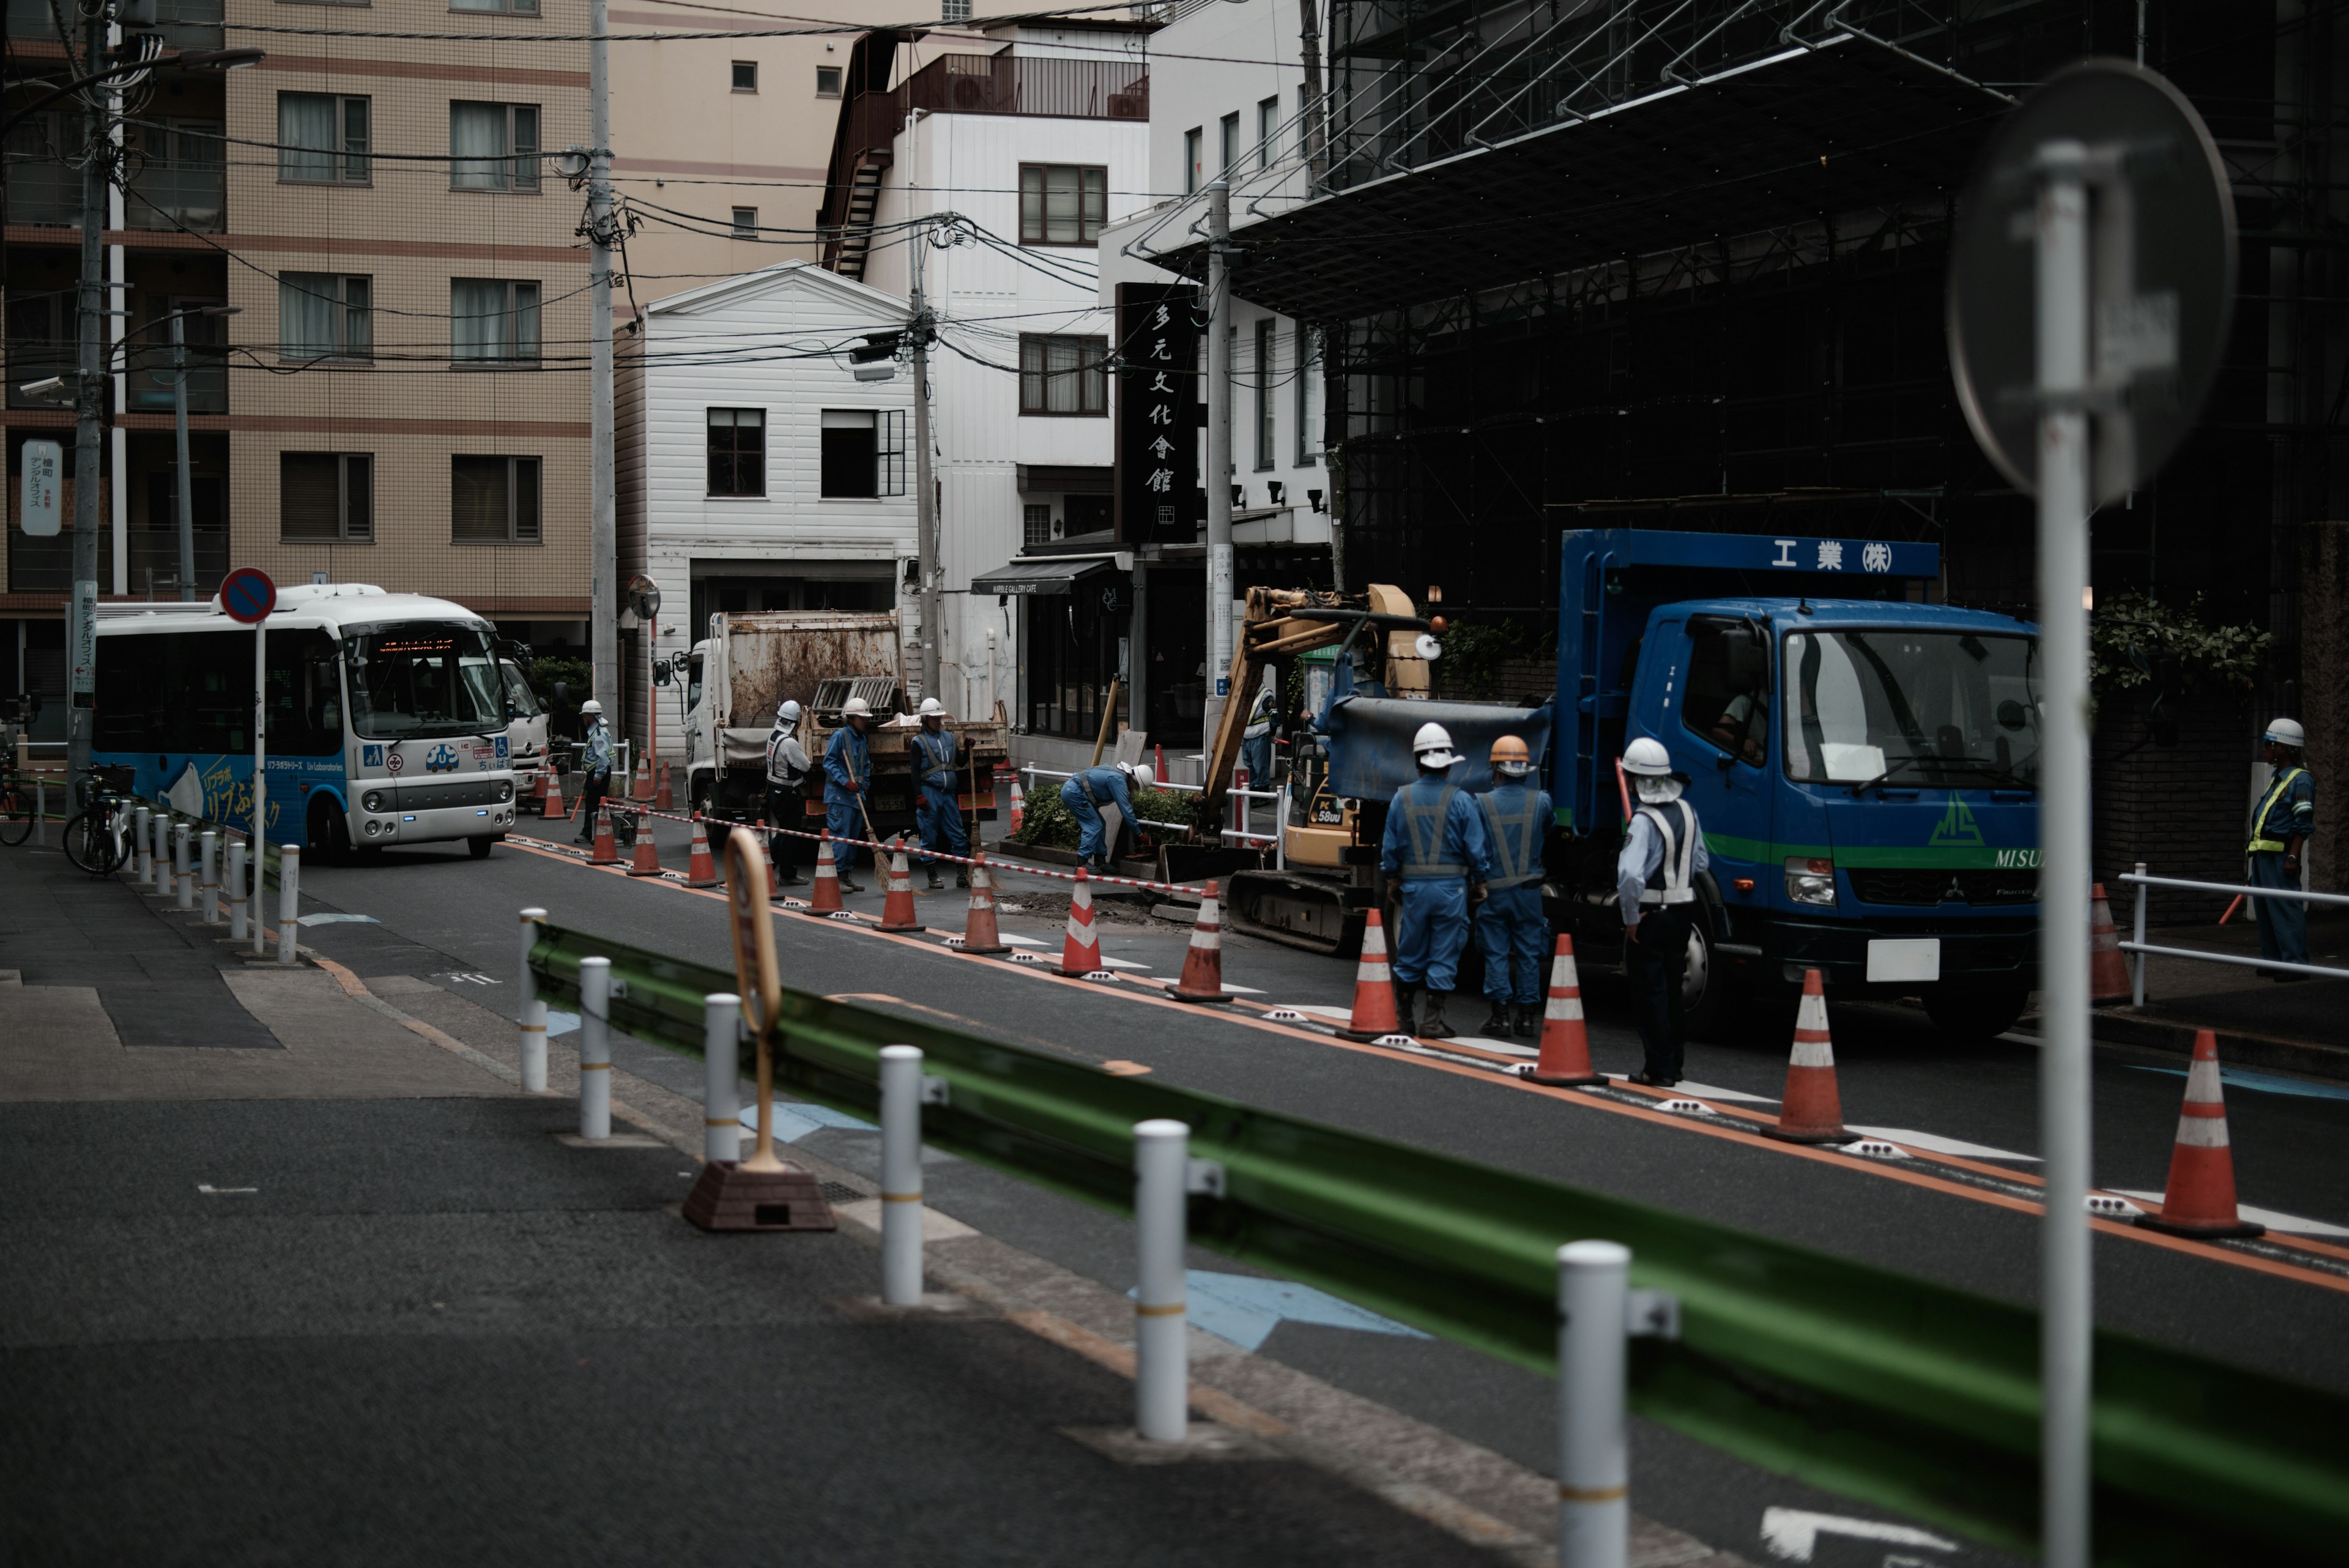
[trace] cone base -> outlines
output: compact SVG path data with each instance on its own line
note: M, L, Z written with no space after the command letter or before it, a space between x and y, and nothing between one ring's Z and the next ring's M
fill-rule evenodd
M1369 1044L1404 1033L1399 1023L1395 1028L1370 1031L1359 1031L1344 1028L1334 1031L1337 1036L1352 1042Z
M957 950L964 954L983 955L999 955L1008 953L1015 950L1009 946L1001 944L975 946L966 943Z
M632 867L626 873L631 877L657 877L663 874L660 867L642 868Z
M894 934L918 933L925 930L926 927L919 923L891 924L880 923L874 928L877 930Z
M1227 1002L1235 999L1233 994L1220 992L1186 992L1180 989L1170 989L1165 994L1175 1000L1188 1003L1206 1004Z
M2152 1213L2136 1216L2133 1222L2138 1226L2160 1232L2192 1239L2203 1240L2254 1238L2264 1234L2266 1230L2263 1225L2240 1220L2230 1224L2202 1224L2172 1222Z
M1527 1081L1550 1086L1566 1087L1591 1087L1603 1085L1609 1082L1603 1075L1594 1074L1584 1075L1547 1075L1536 1071L1529 1071L1521 1075Z
M1859 1141L1862 1136L1840 1127L1823 1129L1788 1129L1774 1126L1759 1129L1764 1136L1782 1141L1812 1145L1839 1145Z

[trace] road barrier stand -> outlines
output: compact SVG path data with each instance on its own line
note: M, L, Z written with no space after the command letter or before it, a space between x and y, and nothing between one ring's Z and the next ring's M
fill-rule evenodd
M685 883L688 888L707 888L718 887L719 878L709 842L704 819L698 814L694 818Z
M193 877L191 863L190 825L185 822L174 823L172 849L173 889L176 907L183 911L194 908L193 892Z
M136 885L147 885L152 881L153 859L150 844L152 813L150 807L141 805L136 810L133 819L133 878ZM41 805L36 804L36 826L46 812Z
M301 848L297 844L282 846L280 860L280 899L277 961L281 966L293 966L296 961L296 939L298 928L298 887Z
M233 837L228 847L228 872L230 923L229 939L233 944L246 940L248 920L246 846L243 837Z
M1139 1437L1149 1441L1179 1442L1188 1436L1187 1342L1185 1256L1187 1225L1188 1125L1172 1119L1151 1119L1133 1127L1137 1258L1136 1323L1136 1429Z
M923 1301L924 1262L921 1108L924 1093L923 1052L910 1045L891 1044L878 1052L882 1143L881 1200L881 1295L885 1305L917 1307Z
M614 981L610 959L591 956L581 961L579 975L581 1011L579 1057L579 1135L583 1139L602 1140L610 1137L611 1077L609 1033L610 1003L615 992L625 995L626 983Z
M547 1007L538 995L536 979L530 959L548 916L543 908L526 908L520 911L520 961L518 992L519 1067L522 1091L534 1095L547 1091Z
M736 1162L740 1158L739 1052L742 1035L740 996L730 992L713 992L704 996L705 1120L705 1159L710 1162ZM528 970L528 939L525 935L524 967Z
M200 886L202 896L202 922L207 926L219 925L218 835L215 829L205 828L200 836Z
M1000 940L994 898L995 889L989 868L983 853L975 854L968 872L969 894L966 928L959 950L967 954L990 955L1008 953L1012 950Z
M252 955L258 960L266 956L268 926L266 916L265 887L268 870L268 849L264 839L257 829L252 836L253 873L252 905L250 912Z
M2133 871L2118 879L2137 886L2133 940L2116 943L2119 950L2133 955L2132 1001L2140 1007L2146 1001L2145 964L2148 956L2185 959L2253 969L2271 974L2294 973L2316 979L2349 979L2349 968L2292 963L2242 954L2150 944L2146 940L2147 889L2155 887L2234 896L2237 904L2248 899L2272 898L2338 908L2349 907L2349 895L2221 883L2147 875L2146 863L2137 863Z

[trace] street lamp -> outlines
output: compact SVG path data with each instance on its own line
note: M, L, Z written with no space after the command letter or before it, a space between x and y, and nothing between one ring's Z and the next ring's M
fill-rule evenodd
M234 69L256 64L265 57L265 51L254 47L204 50L184 50L174 56L137 58L120 62L62 84L0 121L0 136L52 104L88 87L122 76L157 68Z
M182 602L194 601L191 486L184 322L189 316L224 317L241 313L239 306L215 305L184 308L169 314L172 351L176 452L179 599Z

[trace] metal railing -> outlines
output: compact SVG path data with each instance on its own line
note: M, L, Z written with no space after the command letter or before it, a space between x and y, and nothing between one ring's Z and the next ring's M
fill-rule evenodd
M2146 1004L2146 963L2147 957L2161 956L2331 979L2349 979L2349 969L2299 963L2248 955L2149 944L2147 940L2148 888L2161 888L2235 895L2239 898L2261 898L2289 899L2304 903L2349 907L2349 895L2154 877L2147 874L2146 863L2136 863L2133 871L2119 877L2120 882L2137 885L2133 940L2119 942L2120 950L2132 955L2132 1004L2140 1008Z
M775 1083L790 1093L869 1118L876 1116L882 1046L915 1044L947 1092L923 1114L926 1142L1117 1213L1132 1212L1135 1123L1164 1116L1193 1128L1191 1152L1223 1167L1222 1189L1190 1199L1190 1235L1195 1241L1530 1369L1556 1371L1556 1249L1576 1238L1606 1237L1633 1248L1632 1284L1671 1292L1682 1303L1681 1337L1637 1341L1630 1363L1634 1411L1757 1465L2027 1552L2038 1532L2038 1321L2033 1310L1690 1217L1093 1066L811 992L785 989L776 1026ZM2349 1532L2349 1398L2111 1332L2098 1333L2093 1418L2095 1527L2100 1563L2323 1560ZM578 1001L582 961L606 957L626 990L610 1002L613 1023L690 1056L703 1054L705 995L736 991L734 973L553 924L537 925L527 953L537 997Z
M1273 847L1277 869L1285 869L1285 835L1279 832L1263 833L1250 831L1244 818L1242 826L1221 829L1219 836L1223 840ZM1259 800L1275 803L1277 823L1287 823L1290 807L1289 785L1285 782L1274 792L1232 787L1225 792L1227 796L1244 801ZM1022 788L1032 794L1035 779L1044 777L1064 780L1074 776L1073 773L1025 764L1017 770L1025 782ZM1136 817L1134 825L1179 833L1191 832L1191 825ZM1203 793L1203 786L1154 779L1151 788L1195 794Z

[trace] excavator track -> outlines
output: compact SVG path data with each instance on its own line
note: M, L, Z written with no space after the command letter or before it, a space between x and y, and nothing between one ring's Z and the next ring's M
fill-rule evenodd
M1347 897L1353 889L1339 880L1270 870L1232 872L1226 882L1226 919L1228 929L1311 952L1344 959L1359 956L1365 922L1363 909L1350 907Z

